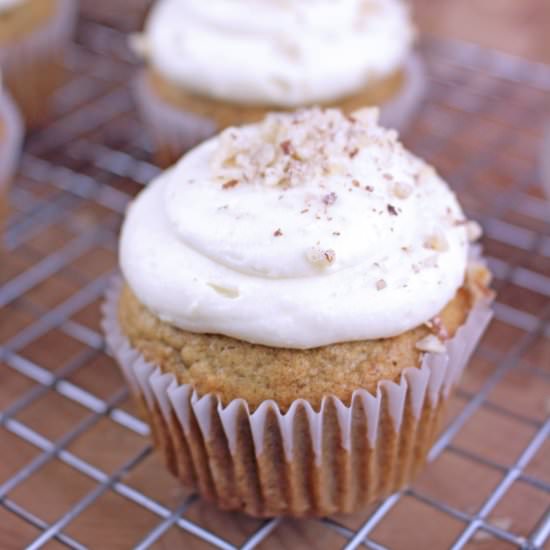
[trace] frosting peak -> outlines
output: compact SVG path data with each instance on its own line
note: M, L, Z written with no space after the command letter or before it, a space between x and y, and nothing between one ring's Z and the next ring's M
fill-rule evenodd
M308 348L343 341L389 337L418 326L439 313L463 283L468 253L468 232L462 211L451 191L430 167L407 151L398 141L395 132L378 126L375 110L360 111L349 118L337 111L312 109L292 114L270 115L260 124L231 129L191 151L177 165L148 186L129 211L122 233L121 262L126 279L140 300L164 320L191 331L221 333L255 343L274 346Z
M159 0L152 11L146 27L144 40L140 40L141 47L156 69L169 80L199 94L230 102L291 107L333 101L356 92L373 81L386 77L402 67L411 47L413 32L407 7L403 0Z

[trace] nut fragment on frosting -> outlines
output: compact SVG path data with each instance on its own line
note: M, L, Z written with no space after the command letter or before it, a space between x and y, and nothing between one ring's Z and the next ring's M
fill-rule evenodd
M373 109L364 109L347 118L337 109L322 110L316 108L299 111L290 115L277 113L269 114L259 126L256 134L243 129L230 128L221 133L219 146L214 156L212 167L214 177L224 182L260 183L264 185L285 188L293 187L307 181L349 172L359 151L368 145L371 140L377 140L389 147L397 147L397 136L392 131L377 135L377 111ZM323 196L323 202L328 205L336 202L337 194L330 191ZM407 184L402 184L400 198L406 198L403 190ZM223 183L224 188L229 184Z
M150 184L134 202L124 223L121 241L121 265L126 279L140 301L163 320L188 331L225 334L254 344L305 349L339 342L392 337L430 321L450 302L465 280L469 241L463 213L453 193L433 169L405 149L394 132L378 125L376 110L363 110L348 116L335 109L308 109L289 114L272 114L257 124L229 129L188 153L181 161ZM433 339L418 345L434 347Z

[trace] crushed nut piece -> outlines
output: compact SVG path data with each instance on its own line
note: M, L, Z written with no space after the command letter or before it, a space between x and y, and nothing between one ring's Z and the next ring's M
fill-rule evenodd
M381 279L376 282L376 288L379 292L387 287L387 284L385 280L383 279Z
M226 181L222 186L223 189L230 189L236 187L239 183L239 181L235 179L231 179L233 180Z
M333 192L332 192L322 197L322 201L326 206L331 205L335 203L337 199L337 194Z
M447 240L444 234L440 231L436 231L435 233L427 237L424 242L424 246L425 248L439 252L444 252L449 249L449 245Z
M437 336L430 334L418 341L415 346L418 350L425 352L434 353L444 353L447 351L445 346Z
M373 192L374 190L374 188L372 186L368 185L366 185L365 188L368 192Z
M444 341L448 339L449 337L448 331L442 321L441 317L437 316L425 323L425 324L440 340Z
M279 237L283 235L283 233L281 229L279 228L272 234L276 237Z
M308 261L317 267L322 268L326 268L334 262L336 255L335 251L331 249L323 250L317 247L312 247L306 251L306 257Z
M481 225L477 221L471 220L466 223L466 230L468 239L470 242L474 242L480 239L483 233Z
M413 190L412 186L406 183L402 182L395 182L392 186L392 193L398 198L402 199L406 199L412 194Z
M396 208L391 204L387 204L387 210L389 214L393 216L397 216L398 214L398 212Z

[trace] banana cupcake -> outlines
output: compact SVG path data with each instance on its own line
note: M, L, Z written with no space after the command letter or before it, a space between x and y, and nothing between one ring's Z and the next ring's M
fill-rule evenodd
M306 1L278 0L159 0L150 13L143 34L133 37L134 49L146 60L146 67L136 83L136 97L143 119L151 134L159 162L166 166L179 158L184 150L226 127L261 120L268 111L287 110L313 105L337 106L349 113L367 105L384 105L383 120L390 126L403 125L421 96L423 79L417 61L411 56L414 34L408 7L403 0L310 0Z
M123 277L112 285L103 311L107 341L150 423L157 448L163 453L168 467L182 482L225 509L240 510L255 516L312 516L353 512L405 486L420 469L437 434L448 397L490 317L489 274L471 242L479 236L478 226L466 220L454 194L432 168L403 148L395 131L378 126L376 109L345 115L338 109L313 109L268 115L262 122L229 130L197 147L147 187L130 206L121 234L120 259Z
M8 211L7 206L7 195L9 186L15 173L21 150L23 135L23 126L20 115L14 103L7 92L2 89L1 78L0 79L0 241L2 240L2 235L4 226ZM0 251L2 247L0 243Z
M64 50L72 36L76 20L78 5L77 0L0 0L0 68L3 74L5 84L18 104L28 127L35 127L44 122L48 115L48 103L53 93L63 81L63 72L61 63Z

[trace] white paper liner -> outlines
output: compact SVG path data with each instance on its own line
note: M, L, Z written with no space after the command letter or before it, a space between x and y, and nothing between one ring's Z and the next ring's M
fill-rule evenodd
M168 149L174 159L202 141L215 134L219 130L215 121L206 117L178 109L158 98L156 94L152 91L147 77L147 73L144 69L137 77L134 84L134 94L144 123L151 133L154 142L157 146ZM407 61L404 67L405 76L402 88L393 98L381 106L381 121L383 125L402 131L406 129L425 93L426 81L423 62L419 56L414 53Z
M466 322L446 344L447 352L442 354L426 353L420 368L413 366L404 369L399 382L381 381L375 395L361 389L354 391L351 406L347 406L335 396L324 397L319 411L315 411L309 403L302 399L295 400L287 412L283 413L274 401L264 401L252 414L244 399L236 399L224 406L217 396L211 394L199 396L190 384L178 384L173 374L162 374L160 368L148 362L132 347L121 331L117 317L118 303L123 280L118 276L109 288L103 308L103 326L108 347L120 365L127 380L135 395L144 397L146 405L152 412L157 406L167 423L171 422L172 414L178 419L184 434L189 436L191 429L191 417L197 422L205 441L210 440L211 400L215 401L218 415L224 429L230 451L234 454L237 443L237 412L243 407L247 411L257 458L262 454L266 425L264 421L269 409L275 412L281 430L286 458L290 462L293 457L293 443L292 430L297 410L303 408L307 414L317 464L321 459L321 451L324 411L330 399L337 409L343 448L349 450L351 446L350 431L353 403L360 399L367 418L369 444L373 449L376 444L384 399L396 433L400 431L405 405L408 398L415 419L419 419L426 401L435 409L440 398L446 398L457 381L491 318L492 314L489 301L480 300L472 309Z
M0 123L3 127L3 134L0 140L0 194L4 193L16 170L22 146L24 131L22 120L20 114L11 97L0 89Z

